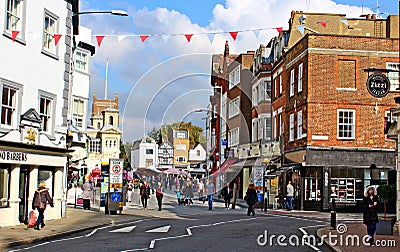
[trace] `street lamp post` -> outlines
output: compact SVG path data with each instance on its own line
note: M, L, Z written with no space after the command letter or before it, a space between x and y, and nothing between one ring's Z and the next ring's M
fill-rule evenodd
M221 183L221 166L222 152L221 154L222 147L221 149L222 141L222 116L221 118L222 112L222 86L218 86L216 85L215 84L214 89L219 89L220 91L220 95L219 114L219 144L218 142L219 150L219 160L218 158L219 165L218 170L219 186L220 190L222 188Z

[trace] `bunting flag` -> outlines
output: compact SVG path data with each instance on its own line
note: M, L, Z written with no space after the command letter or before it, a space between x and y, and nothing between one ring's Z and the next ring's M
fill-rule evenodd
M237 30L236 32L229 32L229 33L233 39L235 42L238 34Z
M119 35L117 36L118 42L120 42L128 36L126 35Z
M149 36L150 35L140 35L140 38L143 43Z
M21 31L17 31L13 30L12 33L12 41L14 42L16 38L20 32Z
M162 37L165 43L167 43L170 37L169 35L162 35Z
M53 35L54 37L55 45L56 47L59 41L62 36L62 34L55 34Z
M327 24L327 22L317 22L320 24L325 28L326 28Z
M297 25L297 28L302 35L304 34L304 32L305 26L303 25Z
M254 36L258 39L259 38L260 30L253 30L253 32Z
M97 35L96 38L98 45L99 48L105 36L103 35L99 36L101 35Z
M214 40L216 34L214 33L208 33L207 36L209 40L211 45L213 44L213 40Z
M188 42L189 43L193 35L194 34L185 34L185 36Z
M283 27L277 27L276 30L278 31L279 35L282 34Z
M341 22L347 26L348 26L348 20L346 19L342 20L339 21Z

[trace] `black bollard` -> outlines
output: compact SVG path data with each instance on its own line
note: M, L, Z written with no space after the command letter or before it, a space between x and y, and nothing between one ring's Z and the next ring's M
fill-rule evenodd
M332 229L336 229L336 211L331 211L331 227Z

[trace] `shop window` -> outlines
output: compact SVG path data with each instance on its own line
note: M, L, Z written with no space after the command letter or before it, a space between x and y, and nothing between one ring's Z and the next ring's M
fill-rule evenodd
M54 182L54 170L53 170L49 168L45 168L39 167L38 173L38 177L37 186L38 187L40 182L43 181L46 183L46 187L47 189L48 187L51 198L53 196L54 188L53 186Z
M320 201L321 199L321 185L319 182L318 178L305 178L305 200L312 201Z
M3 207L8 207L9 191L10 175L8 167L0 167L0 208Z

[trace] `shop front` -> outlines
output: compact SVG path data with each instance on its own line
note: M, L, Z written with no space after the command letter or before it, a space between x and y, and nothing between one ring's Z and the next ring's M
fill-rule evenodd
M0 154L0 217L0 226L7 226L18 225L21 223L26 223L28 219L28 214L31 209L34 192L38 187L40 181L45 181L50 194L54 202L54 208L49 208L46 212L45 219L55 219L63 217L62 214L65 207L65 179L64 172L66 171L67 155L66 149L41 146L37 146L26 144L1 141Z

